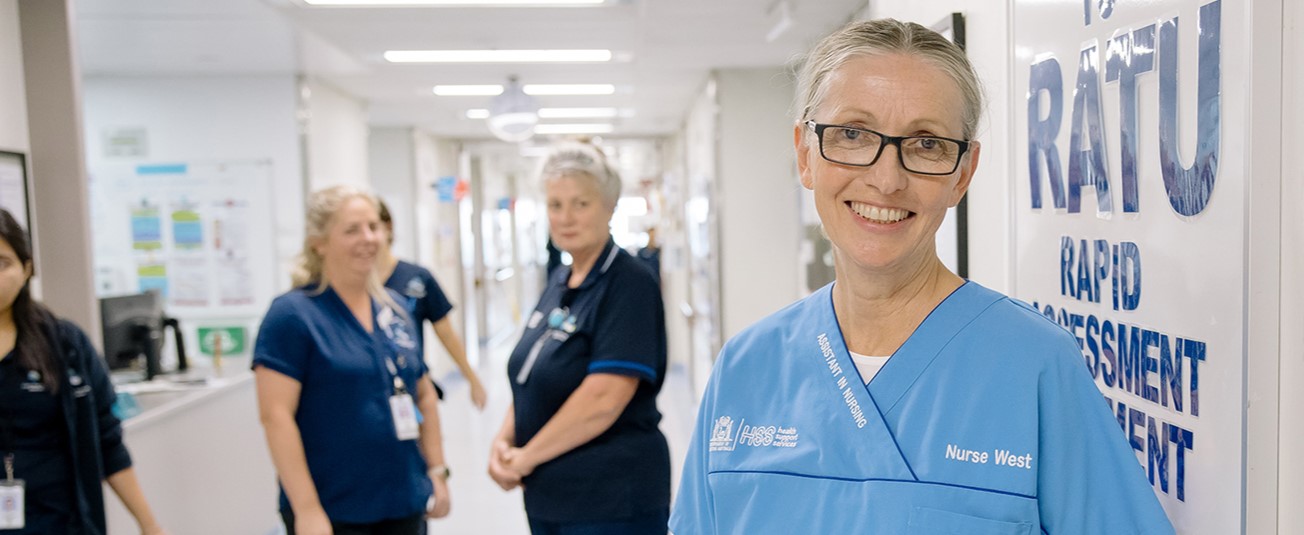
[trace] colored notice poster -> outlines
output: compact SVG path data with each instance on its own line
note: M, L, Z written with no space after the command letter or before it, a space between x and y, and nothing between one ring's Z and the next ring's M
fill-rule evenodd
M204 237L202 220L195 203L183 200L177 203L171 215L172 229L172 236L175 249L179 251L196 251L202 249L204 245Z
M207 257L197 255L189 256L175 256L170 260L171 288L169 303L174 306L205 307L211 304L209 294L211 283L211 278L209 265Z
M167 270L164 263L143 261L138 264L137 270L138 290L142 292L153 290L157 290L165 299L168 295L168 281Z
M1014 76L1012 98L1015 163L1015 230L1014 293L1077 337L1084 362L1179 534L1240 534L1243 520L1246 326L1247 145L1253 137L1247 104L1251 59L1247 34L1248 3L1202 0L1162 0L1103 2L1055 2L1015 0L1013 22Z
M130 222L132 249L139 251L153 251L162 249L162 225L159 207L143 200L130 208Z

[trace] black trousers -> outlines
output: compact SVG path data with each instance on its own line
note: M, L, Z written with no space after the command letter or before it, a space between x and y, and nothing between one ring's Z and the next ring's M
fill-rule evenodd
M378 522L365 524L357 524L341 523L332 521L331 524L334 535L417 535L424 533L425 519L424 513L410 517L386 520ZM292 511L286 510L280 512L286 528L287 535L294 535L295 518Z

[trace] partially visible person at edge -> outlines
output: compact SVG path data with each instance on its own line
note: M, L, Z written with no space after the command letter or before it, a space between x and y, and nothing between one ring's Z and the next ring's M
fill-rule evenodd
M611 239L609 226L621 189L620 179L597 147L582 143L566 143L555 148L538 173L544 191L552 240L573 259L569 266L559 266L548 282L507 365L514 399L491 449L489 475L506 491L523 485L526 512L533 535L665 535L669 504L669 456L666 440L657 427L661 416L655 403L666 371L666 334L661 293L650 273Z
M670 527L675 534L759 533L1172 534L1172 528L1134 453L1083 364L1081 350L1071 334L1026 305L951 273L937 257L935 236L948 208L960 202L978 166L980 146L974 139L983 106L979 80L962 50L935 32L917 24L880 20L850 24L819 42L799 70L793 136L801 185L813 191L817 213L833 247L835 282L744 330L724 346L703 396Z
M657 240L657 231L655 227L649 227L647 230L648 241L646 245L638 250L636 256L652 272L659 285L661 273L660 256L661 249Z
M31 297L30 283L34 267L26 232L7 210L0 209L0 448L5 472L0 472L0 533L7 535L106 534L103 482L107 482L136 520L143 535L164 534L140 488L128 450L124 447L121 422L111 411L117 397L105 364L83 331L69 321L59 318Z
M446 516L450 508L437 399L417 346L414 323L396 302L397 296L381 287L374 268L384 235L373 196L351 186L338 186L311 193L307 204L304 246L293 279L294 289L274 299L259 329L253 358L260 416L280 485L280 511L288 533L299 535L332 534L413 535L419 533L426 519Z
M424 356L424 333L423 322L429 321L436 335L469 384L472 402L477 409L483 410L487 400L487 395L479 377L468 361L463 343L455 331L448 315L453 307L430 271L417 265L400 260L391 253L394 237L392 216L384 201L378 201L380 219L384 233L378 258L378 279L385 281L383 285L403 296L400 301L415 324L418 354ZM435 387L439 398L443 399L443 391L436 382Z

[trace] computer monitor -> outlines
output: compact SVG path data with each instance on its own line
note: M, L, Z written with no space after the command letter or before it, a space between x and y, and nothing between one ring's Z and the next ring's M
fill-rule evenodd
M162 299L157 290L143 293L101 298L100 303L103 332L103 347L105 360L112 371L130 368L139 360L144 360L146 380L151 379L162 371L159 363L163 342L163 330L165 319L162 306Z

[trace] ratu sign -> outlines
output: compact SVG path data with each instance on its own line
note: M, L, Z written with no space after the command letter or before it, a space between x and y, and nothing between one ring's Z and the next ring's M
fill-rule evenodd
M1249 139L1246 83L1251 63L1245 32L1248 7L1219 0L1085 0L1078 2L1013 1L1014 84L1023 91L1011 98L1016 157L1014 293L1074 335L1082 350L1082 357L1179 533L1239 533L1242 514L1237 496L1244 490L1243 459L1246 189L1243 173Z

